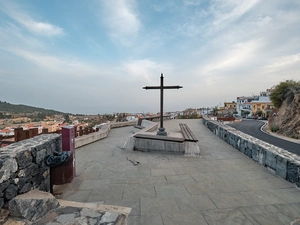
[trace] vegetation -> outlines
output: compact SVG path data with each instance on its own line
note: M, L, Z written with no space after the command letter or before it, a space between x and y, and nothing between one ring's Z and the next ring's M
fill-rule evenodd
M274 133L278 131L279 130L279 126L275 125L272 125L270 128L271 132L275 132Z
M39 117L44 117L44 115L46 115L51 116L49 115L65 114L62 112L41 108L24 105L18 104L20 105L11 104L5 101L0 101L0 112L1 110L0 118L3 117L5 117L3 112L6 112L12 114L25 114L23 115L29 117L31 116L29 115L24 115L26 114L36 113L40 113Z
M263 113L262 110L257 110L255 113L256 115L260 117L260 115L261 117Z
M242 114L242 116L248 116L250 113L250 111L244 111L243 109Z
M198 114L195 112L189 115L189 114L182 115L177 118L181 119L197 119L198 118Z
M300 90L300 81L297 82L293 80L287 80L283 82L281 82L275 86L274 90L271 92L270 97L271 100L273 104L277 109L281 106L283 101L288 98L292 100L294 96L294 91L296 90Z

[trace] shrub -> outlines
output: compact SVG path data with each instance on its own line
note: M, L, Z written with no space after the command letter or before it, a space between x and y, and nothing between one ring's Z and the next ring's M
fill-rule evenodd
M271 129L271 131L275 133L276 132L279 130L279 126L275 125L272 125L270 129Z

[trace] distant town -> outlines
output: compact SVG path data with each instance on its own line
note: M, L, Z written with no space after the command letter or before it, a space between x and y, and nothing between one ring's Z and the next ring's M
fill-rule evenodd
M32 128L37 128L39 134L43 132L43 129L47 129L47 132L52 133L59 131L62 126L71 125L77 127L99 129L103 123L134 121L144 117L152 117L159 116L160 113L136 113L116 112L111 114L95 115L78 115L62 113L51 110L42 112L21 112L17 113L10 109L10 111L6 111L0 108L0 137L3 139L14 135L14 129L22 127L24 130L28 130ZM273 104L270 100L270 94L273 89L267 89L266 91L262 91L259 95L249 96L242 96L236 97L236 100L232 101L227 101L222 105L211 107L189 108L181 111L169 112L164 112L164 115L168 116L172 119L193 119L200 118L204 115L210 115L228 117L238 116L246 118L267 119L274 108ZM0 102L2 103L11 105L11 104L4 102Z

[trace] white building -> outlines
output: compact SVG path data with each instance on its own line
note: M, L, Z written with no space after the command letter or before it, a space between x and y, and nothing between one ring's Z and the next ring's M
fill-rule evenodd
M243 112L250 112L249 115L250 116L252 116L252 106L251 102L255 100L257 100L260 98L257 96L250 97L240 96L242 97L237 97L237 106L236 110L237 110L239 116L242 116Z

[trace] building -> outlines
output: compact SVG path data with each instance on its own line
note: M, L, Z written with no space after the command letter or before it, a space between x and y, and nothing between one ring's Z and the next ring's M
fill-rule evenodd
M230 102L224 102L224 108L227 109L236 109L236 106L238 104L234 101Z
M242 97L237 97L236 111L237 111L239 116L243 116L244 114L244 112L248 112L250 117L251 115L252 117L252 106L251 102L259 99L259 96L254 96L250 97L240 96Z

